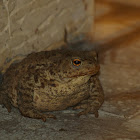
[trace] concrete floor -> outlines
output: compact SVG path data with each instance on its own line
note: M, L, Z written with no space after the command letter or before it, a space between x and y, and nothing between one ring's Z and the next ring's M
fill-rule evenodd
M129 3L124 0L122 4L120 0L96 0L96 24L94 45L99 53L99 58L101 66L101 72L100 79L102 83L104 89L105 95L105 101L99 112L99 119L94 118L94 115L90 114L86 116L76 117L76 111L70 110L65 110L61 112L53 112L57 115L57 120L50 119L45 123L40 120L36 120L27 118L21 116L17 109L13 109L9 115L5 108L0 107L0 140L27 140L25 139L33 140L31 139L38 140L140 140L140 8L140 1L135 1L139 4Z

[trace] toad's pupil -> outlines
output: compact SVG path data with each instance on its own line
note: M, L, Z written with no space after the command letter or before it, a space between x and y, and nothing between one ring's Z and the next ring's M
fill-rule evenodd
M81 62L77 60L73 62L76 64L81 64Z

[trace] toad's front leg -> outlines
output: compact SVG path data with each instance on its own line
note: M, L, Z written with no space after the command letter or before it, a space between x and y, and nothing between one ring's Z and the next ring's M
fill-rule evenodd
M92 76L90 80L90 95L88 99L84 100L78 105L75 107L73 108L76 109L84 109L83 111L78 114L78 116L87 114L88 113L94 113L96 118L97 116L98 118L98 111L102 104L103 104L104 100L104 96L102 87L99 80L97 76Z

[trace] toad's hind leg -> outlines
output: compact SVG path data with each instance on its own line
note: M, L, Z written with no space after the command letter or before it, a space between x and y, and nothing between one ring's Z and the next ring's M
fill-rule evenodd
M88 99L84 100L79 104L75 107L73 108L76 109L84 109L84 111L80 112L78 115L78 116L83 115L89 113L94 113L96 118L97 116L98 118L98 111L102 104L103 104L104 98L103 90L99 80L97 76L93 76L92 78L91 76L90 83L90 97Z
M33 105L33 95L30 94L34 92L30 90L32 89L28 90L30 89L27 90L22 88L23 89L19 89L18 94L18 107L20 111L20 112L23 116L37 119L41 119L45 122L47 118L52 118L56 119L56 117L54 115L50 114L44 114L36 110Z
M7 92L1 89L0 90L0 104L3 105L4 105L4 108L5 106L9 113L10 111L11 113L12 104L11 106L10 100L8 96L9 95L5 93Z

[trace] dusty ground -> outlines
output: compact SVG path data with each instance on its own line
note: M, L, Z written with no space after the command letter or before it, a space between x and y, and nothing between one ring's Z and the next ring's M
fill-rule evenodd
M105 101L102 107L99 112L101 116L97 119L91 114L77 118L76 116L76 112L71 110L67 110L60 112L54 112L57 116L57 120L52 120L50 119L45 123L40 120L36 120L28 118L23 117L19 114L18 110L14 109L9 115L5 108L0 107L0 140L16 140L20 139L49 140L140 140L140 6L139 8L140 2L136 0L128 5L126 0L122 4L120 0L96 0L96 21L95 42L95 46L99 52L99 58L101 66L101 73L100 78L104 89L105 95Z

